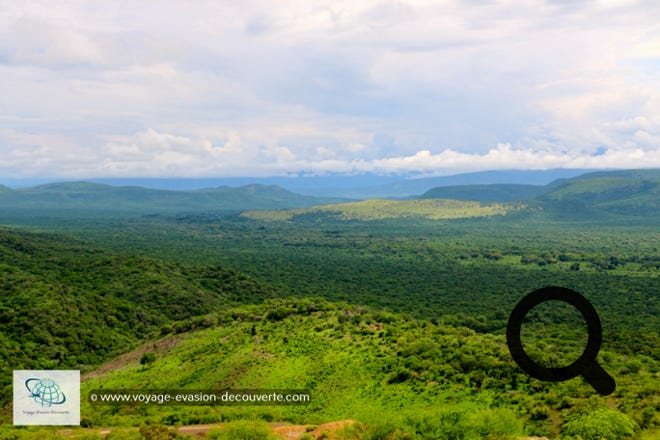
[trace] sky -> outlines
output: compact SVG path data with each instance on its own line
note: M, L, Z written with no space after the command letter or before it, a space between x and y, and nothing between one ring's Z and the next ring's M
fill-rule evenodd
M491 169L609 168L660 167L660 1L501 0L421 1L340 0L142 1L49 0L39 1L0 0L0 178L66 177L220 177L347 173L440 175Z

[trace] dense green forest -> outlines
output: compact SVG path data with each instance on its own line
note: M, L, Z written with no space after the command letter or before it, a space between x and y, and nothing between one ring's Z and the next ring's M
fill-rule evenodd
M137 307L128 306L122 315L121 298L135 305L137 286L149 293L147 299L160 306L142 311L144 328L109 328L119 337L99 338L109 344L103 351L79 341L61 346L97 357L81 362L87 370L113 354L135 346L141 337L153 338L208 326L232 333L241 321L246 334L269 322L273 327L290 321L271 317L297 316L311 297L348 305L338 306L318 300L327 315L315 310L314 324L340 319L336 314L361 315L349 321L359 336L361 325L378 325L388 320L446 331L456 340L459 333L483 342L488 334L497 348L494 354L485 347L458 352L474 357L451 367L444 350L425 349L413 359L405 359L398 351L382 354L354 353L355 359L384 358L395 363L375 376L378 396L388 387L407 389L398 405L412 405L419 411L429 399L409 390L431 381L445 384L436 392L449 394L483 412L498 408L522 419L524 411L510 400L480 403L490 392L497 396L515 381L528 406L543 412L514 429L532 434L560 435L569 418L605 408L615 409L635 422L637 430L657 429L657 382L660 341L658 335L658 233L651 227L616 228L571 226L519 224L508 225L496 219L449 221L398 220L362 222L300 218L293 222L258 222L239 216L185 215L109 221L49 222L49 226L76 238L5 231L3 261L52 284L66 282L68 291L82 285L107 294L102 307L121 323L133 322ZM504 327L511 308L522 295L545 285L560 285L577 289L593 302L603 322L604 342L599 361L616 377L619 387L615 398L598 398L579 378L564 384L545 384L525 377L511 361L503 344ZM546 365L564 365L578 356L584 341L583 325L564 311L541 308L531 316L524 337L531 341L530 354ZM240 412L235 416L313 422L358 416L357 408L368 410L362 403L348 409L335 402L307 414ZM277 306L271 303L237 313L264 319L240 318L229 326L218 314L231 303L260 302L265 298L289 296L300 299ZM197 412L188 408L170 413L153 413L150 420L161 424ZM294 321L302 333L297 337L291 328L269 328L268 333L282 331L281 337L309 339L308 324ZM92 424L137 422L129 412L112 421L102 414L89 417ZM108 323L85 311L84 328L103 328ZM482 368L484 356L493 356L499 371L493 379L493 367ZM181 301L201 295L205 300L188 302L201 308L177 308ZM234 419L222 412L205 416L202 420ZM164 292L183 295L179 300L162 302ZM160 353L152 367L169 362L167 354ZM559 396L548 402L535 399L552 391ZM252 375L264 375L263 365L252 365ZM402 418L400 424L409 427L423 421ZM24 259L30 245L35 252L29 264ZM253 345L237 346L239 358ZM357 360L352 362L370 372L374 368ZM562 399L576 399L569 410ZM43 340L30 345L38 352ZM294 369L306 363L301 361L288 368ZM438 343L432 331L428 341ZM44 365L38 356L32 365ZM332 346L335 341L325 341L321 346ZM353 352L352 344L340 350ZM116 262L107 269L106 261ZM457 348L468 343L457 341ZM332 383L346 379L331 378Z
M5 404L10 395L11 370L26 368L76 368L86 370L128 349L160 327L173 321L198 316L231 304L257 302L275 295L274 290L243 274L217 266L188 267L144 257L118 257L86 247L72 240L59 236L0 230L0 317L1 401Z
M83 390L129 386L141 388L303 387L317 396L311 405L290 407L248 407L122 408L82 406L85 426L156 426L222 422L240 424L243 419L314 424L350 418L362 422L344 437L368 439L436 439L518 438L524 434L570 439L658 438L660 406L660 233L658 217L653 214L653 176L593 174L581 187L579 179L562 180L536 199L492 215L415 216L416 201L348 205L357 213L373 212L385 207L390 214L347 215L344 207L253 213L188 212L127 217L103 214L78 218L75 213L26 217L3 211L0 235L0 352L5 423L9 421L10 372L18 368L80 368L84 376ZM563 383L545 383L528 377L512 362L503 338L510 310L524 294L547 285L560 285L581 292L596 307L603 325L603 344L597 361L617 380L617 390L608 397L599 396L580 377ZM580 355L585 343L584 321L572 308L561 304L545 304L532 310L523 328L523 341L531 357L548 367L566 365ZM0 439L44 435L44 431L0 429ZM437 202L438 209L464 209L468 204ZM145 432L125 431L126 438L154 438Z

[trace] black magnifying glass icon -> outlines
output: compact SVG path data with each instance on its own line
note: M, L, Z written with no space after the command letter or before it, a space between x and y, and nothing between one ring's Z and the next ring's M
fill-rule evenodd
M525 296L514 308L509 318L506 335L508 348L514 360L522 370L533 377L545 381L551 381L555 382L568 380L581 375L601 396L611 394L615 389L615 380L595 361L602 342L602 329L600 320L594 307L584 296L570 289L553 286L549 286L534 291ZM546 368L533 361L524 350L521 339L521 327L525 316L533 307L550 300L562 301L572 305L581 313L587 323L588 331L588 340L585 350L577 360L568 366L557 368Z

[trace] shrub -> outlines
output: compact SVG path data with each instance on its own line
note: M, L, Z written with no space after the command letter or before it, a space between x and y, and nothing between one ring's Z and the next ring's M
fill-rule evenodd
M522 435L523 431L521 422L514 412L505 408L499 408L495 409L480 411L474 414L470 424L479 436L479 438L498 439L503 439L518 438Z
M160 425L154 425L150 426L142 426L139 431L141 435L143 440L174 440L181 437L175 431L164 426Z
M571 417L563 424L561 433L562 439L571 440L575 439L588 440L599 440L603 439L612 440L618 440L633 436L637 426L634 420L626 415L616 411L605 409L599 409L586 414L578 414Z
M156 356L154 352L148 352L143 354L140 360L140 365L144 365L152 363L156 360Z

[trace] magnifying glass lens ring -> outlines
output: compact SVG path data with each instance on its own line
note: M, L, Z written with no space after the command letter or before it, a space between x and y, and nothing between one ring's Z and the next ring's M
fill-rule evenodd
M538 379L548 381L564 381L581 375L582 370L594 362L602 343L602 327L596 311L589 301L577 292L563 287L549 286L535 291L524 297L514 308L510 316L507 328L507 344L515 361L527 374ZM523 347L520 334L523 320L529 311L539 304L553 300L565 302L576 308L580 312L587 323L588 333L588 342L580 357L568 366L555 368L542 367L528 356Z

